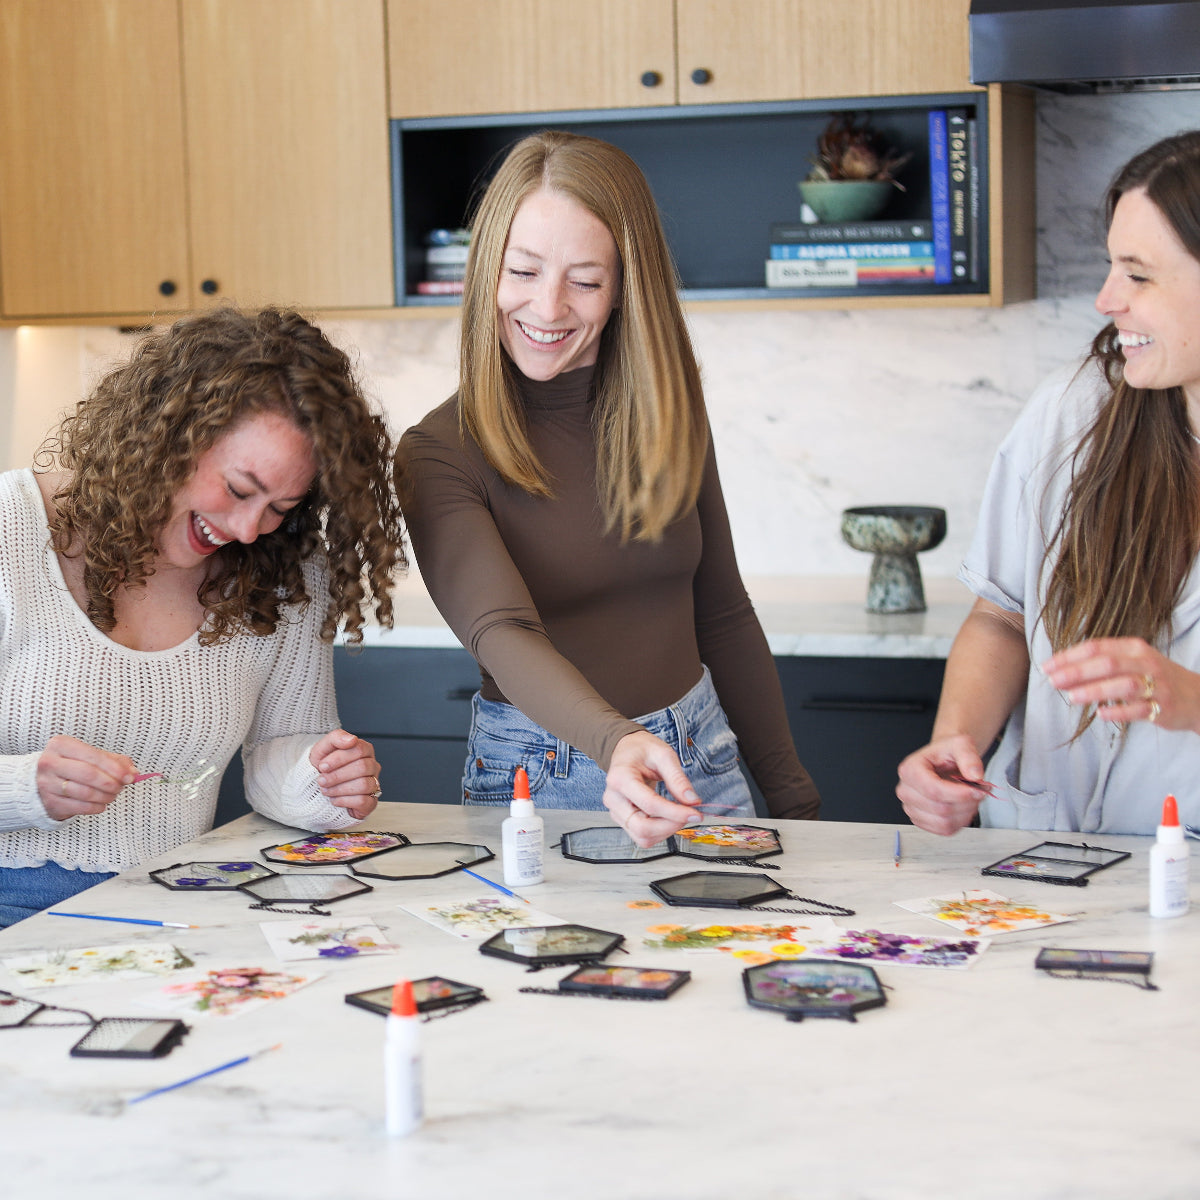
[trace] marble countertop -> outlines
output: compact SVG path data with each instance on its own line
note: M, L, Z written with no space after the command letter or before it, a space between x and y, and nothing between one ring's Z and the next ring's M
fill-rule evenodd
M1164 1198L1195 1194L1200 1161L1194 1118L1195 1013L1200 984L1200 911L1161 922L1147 917L1147 838L1105 838L1134 854L1079 889L981 878L980 867L1041 840L1027 831L968 830L949 840L905 828L902 866L893 866L893 826L778 822L785 853L769 873L797 893L856 909L840 926L935 934L940 926L892 902L990 885L1013 899L1079 917L1053 928L1001 935L969 970L878 967L889 1002L851 1022L810 1019L796 1025L745 1004L739 962L726 954L647 950L640 942L650 924L730 921L729 910L630 909L630 901L653 899L647 883L701 866L687 859L598 867L547 851L546 883L521 890L542 911L626 935L629 965L685 967L693 980L665 1003L639 1003L521 994L523 986L553 986L562 971L528 974L399 910L416 899L493 894L459 874L430 881L375 881L375 891L330 907L337 917L372 917L399 948L394 955L321 961L324 977L276 1004L236 1018L192 1019L193 1031L168 1058L146 1061L68 1058L79 1029L25 1028L0 1032L0 1081L5 1177L15 1196L101 1200L226 1200L443 1197L718 1200L741 1196L892 1200ZM201 929L165 930L38 916L0 933L0 960L37 949L170 939L202 968L275 964L258 924L299 918L252 911L241 894L177 894L153 884L143 869L126 873L71 901L70 910L201 923ZM393 1141L383 1133L382 1018L343 1003L345 993L434 973L484 987L489 1002L422 1026L427 1122L411 1137ZM1050 978L1032 967L1041 945L1155 951L1155 992L1115 983ZM395 803L381 805L370 828L400 830L416 841L451 839L500 847L499 811ZM0 987L103 1015L136 1015L152 981L137 980L29 990L0 970ZM289 832L250 815L145 866L251 857ZM280 1050L131 1108L126 1099L276 1043ZM545 811L548 840L606 817ZM499 879L498 861L478 869Z
M924 579L927 612L910 614L876 614L865 611L867 583L866 576L772 576L748 577L745 582L773 654L782 656L944 658L974 598L956 578L934 577ZM390 631L373 625L364 631L364 642L370 646L419 647L457 647L461 644L443 621L415 570L399 585L395 596L396 624Z

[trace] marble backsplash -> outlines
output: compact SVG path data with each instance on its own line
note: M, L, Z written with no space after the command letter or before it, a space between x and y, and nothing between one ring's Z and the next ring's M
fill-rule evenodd
M914 309L801 312L716 312L694 305L688 316L702 368L722 477L742 570L746 575L866 575L869 560L840 541L839 520L843 507L867 504L935 504L948 510L948 534L942 546L922 556L922 570L929 577L952 576L967 546L992 455L1036 382L1059 363L1080 356L1103 321L1091 304L1106 271L1100 201L1112 173L1133 154L1161 136L1200 124L1198 93L1182 91L1108 96L1038 96L1038 300L997 309ZM455 386L456 323L442 319L346 321L327 326L340 344L352 347L368 390L382 403L397 434L448 396ZM112 329L77 329L82 387L124 350L128 340ZM18 345L17 398L29 394ZM64 331L24 330L26 334L62 337Z

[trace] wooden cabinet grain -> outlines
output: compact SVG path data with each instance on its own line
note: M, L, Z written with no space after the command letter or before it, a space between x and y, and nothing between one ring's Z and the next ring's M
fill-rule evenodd
M397 118L433 116L959 92L969 89L968 0L594 0L586 5L567 5L558 0L389 0L390 115Z
M969 90L968 0L677 0L679 102L700 104L820 98L897 96Z
M376 0L0 0L0 309L6 317L170 313L226 299L248 304L275 302L311 308L390 306L392 298L383 10Z
M567 4L559 0L388 0L388 32L391 116L404 117L664 105L676 103L673 0L593 0L586 4Z

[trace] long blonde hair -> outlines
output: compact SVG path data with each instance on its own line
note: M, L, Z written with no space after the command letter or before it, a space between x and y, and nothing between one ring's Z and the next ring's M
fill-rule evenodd
M596 371L595 430L598 484L606 531L618 530L623 540L657 541L666 527L696 502L709 443L699 372L677 296L678 281L651 192L642 172L627 154L604 141L564 132L545 131L523 139L509 153L478 205L464 287L460 349L460 419L501 478L535 496L552 496L553 487L529 440L513 365L500 343L496 293L511 224L520 205L531 193L546 188L569 196L604 223L616 242L621 267L620 298L601 336Z
M1068 496L1047 553L1056 555L1040 616L1055 651L1085 639L1104 637L1138 637L1160 646L1171 637L1172 614L1200 546L1200 475L1182 387L1153 390L1134 388L1125 381L1117 330L1111 323L1094 338L1090 356L1102 369L1111 391L1073 456ZM1115 178L1106 196L1106 217L1110 226L1120 197L1129 190L1144 189L1190 254L1200 260L1200 130L1164 139L1132 159ZM1084 712L1076 737L1094 718L1094 710ZM1199 337L1200 314L1195 314Z

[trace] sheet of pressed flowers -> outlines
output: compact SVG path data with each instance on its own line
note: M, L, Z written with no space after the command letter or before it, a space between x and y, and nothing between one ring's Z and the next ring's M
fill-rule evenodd
M901 908L924 915L972 936L993 935L1046 926L1075 920L1079 914L1063 914L1050 911L1039 906L1016 903L999 894L983 889L974 889L944 895L894 902Z
M886 965L965 969L974 963L990 943L990 939L972 937L948 938L868 929L864 930L842 930L833 941L807 951L807 956L876 963Z
M166 974L193 966L192 962L168 942L137 942L50 951L4 959L2 964L25 987L43 987L87 983L106 980L122 980Z
M744 962L761 962L776 958L794 958L809 952L818 953L820 947L836 941L841 931L830 917L819 916L797 921L764 921L750 922L742 920L696 924L663 923L648 926L642 944L649 949L678 950L696 953L726 953Z
M170 984L138 1001L142 1007L180 1017L230 1017L254 1010L289 996L300 988L322 977L321 973L280 971L271 967L249 967L242 966L207 971L201 975Z
M537 927L570 923L561 918L541 911L519 900L502 897L485 896L466 899L455 897L398 906L403 910L454 936L467 940L483 939L510 927Z
M371 920L310 919L297 921L261 922L260 927L277 959L284 962L310 959L354 957L365 954L393 953L397 947L389 943L382 930Z

